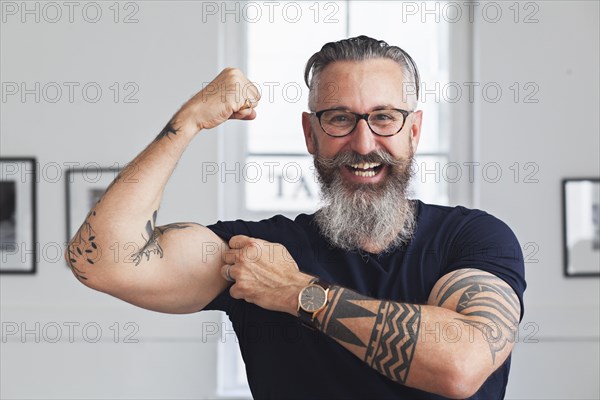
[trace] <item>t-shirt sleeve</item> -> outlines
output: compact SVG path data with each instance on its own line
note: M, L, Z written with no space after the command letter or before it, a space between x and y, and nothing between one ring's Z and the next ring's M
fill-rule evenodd
M523 294L526 288L523 256L520 245L514 233L505 223L491 215L482 212L467 218L465 223L461 225L451 243L448 261L442 275L462 268L473 268L488 272L502 279L510 285L518 297L521 305L521 312L520 319L522 319L524 312Z

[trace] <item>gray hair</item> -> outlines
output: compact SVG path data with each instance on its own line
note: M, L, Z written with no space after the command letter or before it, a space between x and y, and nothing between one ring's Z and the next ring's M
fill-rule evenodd
M306 64L304 79L309 89L309 109L313 110L314 104L314 90L318 81L320 72L329 64L336 61L363 61L368 59L385 58L390 59L396 62L401 66L405 80L403 90L406 88L406 83L414 84L414 91L405 99L413 111L416 107L419 96L419 85L420 79L418 70L416 64L407 52L396 46L389 45L384 41L375 39L362 35L357 37L326 43L319 52L313 54Z

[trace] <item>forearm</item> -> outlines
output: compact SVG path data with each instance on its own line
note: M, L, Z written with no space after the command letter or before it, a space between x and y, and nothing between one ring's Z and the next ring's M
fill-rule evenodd
M325 309L318 316L318 328L338 342L374 369L398 383L450 397L460 397L477 389L489 374L501 364L494 364L494 354L482 332L474 328L468 322L475 319L441 307L394 302L369 298L344 288L334 287L330 292L330 301Z
M193 127L185 123L181 116L176 115L144 150L124 168L89 213L78 232L72 239L67 251L68 262L77 278L89 284L90 280L107 279L121 270L124 264L130 267L135 266L145 248L156 233L155 229L156 216L165 186L183 152L195 134ZM118 246L120 250L126 245L127 251L115 251L114 246ZM115 257L115 254L124 254L125 256Z

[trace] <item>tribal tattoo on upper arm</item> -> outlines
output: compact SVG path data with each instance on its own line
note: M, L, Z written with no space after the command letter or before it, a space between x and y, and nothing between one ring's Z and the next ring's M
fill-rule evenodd
M404 384L407 379L418 339L421 322L421 306L417 305L378 300L366 297L347 289L339 287L333 287L331 301L324 314L319 329L339 342L377 371L393 380ZM358 329L359 324L363 325L366 323L373 328L363 333L364 329Z
M435 297L436 306L448 307L447 303L457 303L453 310L469 318L455 318L458 320L480 331L489 345L493 363L495 363L496 354L506 348L507 344L514 342L517 334L520 311L520 304L519 299L513 289L503 280L491 274L474 269L464 269L453 272L440 287Z

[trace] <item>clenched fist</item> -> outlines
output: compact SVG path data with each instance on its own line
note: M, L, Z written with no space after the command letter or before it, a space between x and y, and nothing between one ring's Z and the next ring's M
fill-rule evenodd
M251 120L256 117L255 109L260 99L260 93L256 86L250 82L240 70L235 68L226 68L209 84L185 103L177 114L176 119L183 124L190 127L196 131L214 128L229 119Z

